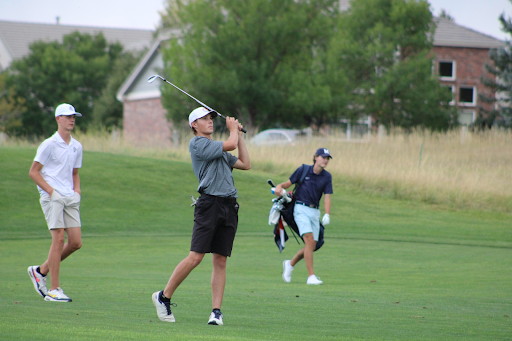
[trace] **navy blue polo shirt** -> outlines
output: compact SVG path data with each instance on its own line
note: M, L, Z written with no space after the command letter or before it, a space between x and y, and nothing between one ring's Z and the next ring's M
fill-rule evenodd
M308 205L314 205L318 206L321 198L323 194L333 194L332 181L332 176L328 171L324 170L319 174L313 173L313 166L310 166L310 169L306 175L302 184L296 194L296 199ZM298 182L302 173L302 169L306 165L302 165L292 174L289 180L294 184Z

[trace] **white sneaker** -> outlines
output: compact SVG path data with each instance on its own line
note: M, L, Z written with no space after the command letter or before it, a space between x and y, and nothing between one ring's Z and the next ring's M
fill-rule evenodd
M210 325L223 325L223 314L219 311L221 310L215 310L217 311L212 311L212 313L210 315L208 323Z
M48 291L47 296L45 296L45 300L47 301L66 302L72 302L72 299L65 295L63 291L59 286L57 289L52 290Z
M37 273L37 268L39 268L39 264L34 266L29 266L28 269L28 273L36 291L36 292L44 298L48 293L48 291L46 285L46 276L42 276L38 271Z
M282 276L284 281L288 283L291 281L291 278L294 267L290 265L290 260L285 260L283 263L283 271Z
M175 322L175 318L171 310L171 305L176 306L176 304L166 303L168 302L163 302L159 299L160 291L159 291L152 294L152 301L156 308L158 317L161 321L168 322Z
M319 285L323 283L323 281L322 281L314 275L312 275L308 277L307 282L308 285Z

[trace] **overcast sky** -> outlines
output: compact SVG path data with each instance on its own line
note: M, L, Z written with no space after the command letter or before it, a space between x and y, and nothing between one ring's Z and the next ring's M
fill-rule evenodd
M0 20L4 20L43 23L56 23L56 17L60 17L60 24L126 28L155 29L160 19L158 12L164 9L165 0L145 0L141 1L129 0L0 0ZM458 24L503 40L511 38L502 32L498 18L504 11L507 18L512 16L512 5L510 0L430 0L431 6L435 15L438 15L441 9L445 9L449 15L453 17Z

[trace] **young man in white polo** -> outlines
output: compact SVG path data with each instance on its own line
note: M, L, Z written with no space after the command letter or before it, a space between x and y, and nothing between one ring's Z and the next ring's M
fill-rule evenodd
M189 255L177 265L170 278L164 290L153 293L152 300L156 308L159 319L165 322L176 322L171 309L171 299L175 291L196 266L200 264L206 253L212 253L212 261L213 265L211 281L212 295L212 311L209 317L208 324L213 325L223 325L223 316L221 309L226 280L226 267L227 259L231 254L238 223L238 215L237 190L234 185L232 173L233 168L247 171L251 166L248 151L241 131L242 125L235 119L231 117L226 117L226 126L229 132L229 138L225 141L212 141L213 127L213 119L217 116L216 112L200 107L191 112L189 116L189 124L195 135L191 140L189 146L193 170L199 182L198 191L201 194L195 205L193 231ZM238 148L238 157L228 153Z
M313 167L305 165L300 166L292 175L289 180L276 186L275 192L277 196L284 189L288 188L293 184L299 183L302 173L303 167L309 167L308 172L298 190L295 194L296 198L293 215L301 236L305 243L305 247L299 250L291 260L285 260L283 263L283 281L290 282L294 267L301 259L305 260L308 276L306 283L309 285L318 285L324 283L314 274L313 261L313 253L316 247L316 244L319 239L320 223L319 201L324 194L324 209L325 213L322 219L322 223L324 226L330 223L331 197L333 191L331 174L325 170L326 167L332 157L328 149L323 148L319 148L316 152L313 159L314 163Z
M57 132L51 137L45 140L39 147L30 170L29 175L37 185L40 195L40 202L52 238L52 242L47 259L42 265L29 266L28 272L35 289L46 301L67 302L73 301L63 291L60 286L59 279L60 263L75 251L81 248L81 224L79 210L81 197L80 182L78 171L82 164L82 145L70 135L75 125L75 118L83 116L71 105L65 103L58 106L55 111L55 116L58 126ZM50 287L47 286L47 277L50 273L51 282ZM65 243L65 233L67 237L67 243Z

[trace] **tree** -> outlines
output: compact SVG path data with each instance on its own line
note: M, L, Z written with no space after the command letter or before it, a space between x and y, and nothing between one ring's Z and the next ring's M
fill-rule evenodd
M123 104L117 100L116 96L117 92L145 51L141 51L137 52L124 52L115 60L114 65L107 82L99 97L95 100L92 112L92 120L91 125L96 128L101 127L111 128L114 127L122 127L123 123Z
M453 22L455 21L453 17L444 9L441 9L441 10L438 16L440 17L438 18L443 18Z
M495 125L507 127L512 127L512 109L511 105L512 97L512 44L510 40L507 40L504 46L497 49L492 49L489 54L492 64L487 64L486 69L493 77L482 78L482 82L490 92L479 94L479 98L485 103L491 103L495 104L494 109L487 111L479 107L480 114L475 121L475 125L482 128L487 127L489 128ZM499 19L502 25L502 31L512 35L512 22L511 18L506 19L503 13ZM499 94L499 101L495 94Z
M179 10L172 12L173 20L182 29L182 38L171 41L168 48L164 49L165 75L179 87L226 115L236 116L250 129L278 125L299 126L318 117L327 117L332 104L331 90L325 79L326 71L324 64L325 52L332 33L333 22L338 12L338 2L334 0L197 0L186 3L176 0L182 4ZM173 120L183 120L198 105L170 86L162 87L163 103Z
M341 91L349 91L349 105L345 107L338 107L342 115L355 121L362 115L371 114L376 123L388 126L399 126L408 129L418 126L422 126L434 129L447 129L454 118L454 109L449 106L451 95L444 89L432 71L433 60L432 45L434 25L428 2L424 0L411 1L407 0L360 0L351 2L351 8L344 14L339 22L338 30L329 47L328 68L332 77L345 78L350 87L332 88ZM334 97L343 95L335 92Z
M195 0L166 0L166 4L164 12L160 12L161 21L159 29L160 31L169 28L178 28L183 26L183 22L181 20L180 12L190 3Z
M0 132L9 133L14 132L22 128L21 116L24 111L23 105L24 103L23 99L15 97L12 90L7 88L5 84L5 75L0 72Z
M55 130L54 115L54 109L59 103L66 102L73 104L78 111L84 114L81 120L77 120L77 126L85 130L92 120L92 111L94 102L100 95L107 82L108 77L113 68L115 61L120 55L123 49L120 43L108 44L102 33L93 36L76 32L63 36L63 42L36 42L30 45L30 54L19 60L14 61L6 72L6 86L13 90L15 96L25 99L24 106L26 110L21 116L22 128L16 132L28 135L47 135Z

